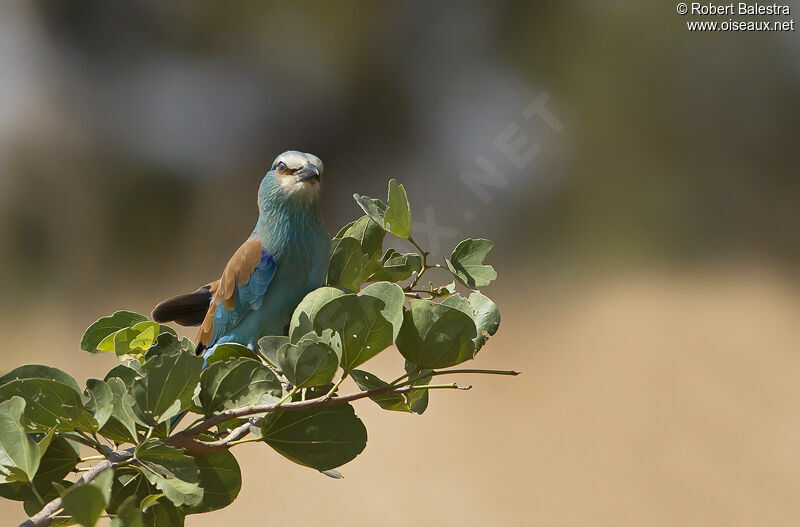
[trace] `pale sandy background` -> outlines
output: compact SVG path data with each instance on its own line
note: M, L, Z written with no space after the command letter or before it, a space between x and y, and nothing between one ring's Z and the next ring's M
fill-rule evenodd
M363 455L342 470L346 479L337 482L295 466L261 445L249 445L238 450L245 478L241 497L228 510L188 519L189 526L325 523L332 525L416 525L653 526L794 526L800 511L800 466L798 412L800 357L797 349L800 312L797 284L763 270L731 269L678 275L673 272L628 272L626 277L606 277L588 282L555 279L543 284L531 283L524 292L532 301L523 304L520 293L495 288L504 313L503 329L482 353L475 366L521 369L524 374L516 378L474 378L471 392L435 393L429 411L421 417L385 413L367 401L356 406L369 429L369 446ZM21 335L29 322L5 320L0 328L6 340L5 364L47 361L79 376L101 375L113 360L91 360L67 342L60 344L50 334ZM70 317L50 314L53 329L75 344L81 336ZM398 360L387 355L368 365L375 371L396 371ZM7 523L24 519L17 504L1 503ZM36 351L56 346L64 348L61 354Z
M264 447L241 448L245 489L230 509L187 521L190 527L218 525L484 525L562 527L796 526L800 517L800 149L800 40L796 33L688 33L672 2L515 1L445 0L435 2L208 0L2 0L0 15L0 373L31 361L57 365L81 380L106 373L114 358L91 358L77 347L86 325L121 307L147 313L157 301L212 281L255 223L254 190L275 155L289 147L316 153L326 162L324 215L332 232L359 214L351 194L382 195L391 176L407 185L416 221L435 215L434 229L416 226L422 244L438 243L446 255L463 236L483 236L498 242L490 257L501 279L485 291L500 305L504 324L474 365L522 370L520 378L474 377L469 393L435 393L429 412L420 417L384 413L368 401L356 406L369 428L369 446L337 482L293 465ZM494 142L510 129L541 149L533 161L518 168L500 153ZM481 155L499 170L505 183L486 187L488 203L462 183L460 176L475 168ZM525 117L522 110L543 94L562 131ZM387 378L401 367L397 357L387 353L367 365ZM19 504L0 502L3 526L23 519Z

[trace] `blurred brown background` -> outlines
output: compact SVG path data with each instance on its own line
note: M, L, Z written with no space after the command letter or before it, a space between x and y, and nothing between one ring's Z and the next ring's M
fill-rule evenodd
M422 418L384 413L368 402L357 406L370 431L370 447L334 481L294 466L265 448L244 446L240 458L245 477L243 493L231 509L187 521L190 526L312 523L385 525L686 526L795 526L800 512L800 415L797 410L800 368L800 180L797 176L800 109L800 40L795 33L689 33L672 3L464 1L420 2L279 2L6 0L0 4L0 270L5 278L0 299L1 371L29 362L53 363L80 379L102 375L115 359L89 357L77 348L83 329L94 319L122 307L147 313L158 300L212 280L255 223L255 188L276 154L291 147L315 153L326 162L325 213L331 232L358 215L352 192L381 196L392 176L408 186L420 241L446 255L463 236L487 237L499 243L491 257L502 278L487 290L503 310L504 324L475 365L523 370L519 378L475 378L470 393L438 393ZM388 353L369 365L376 373L396 371L400 362ZM24 519L19 504L0 502L5 524ZM495 171L482 185L464 184L488 165Z

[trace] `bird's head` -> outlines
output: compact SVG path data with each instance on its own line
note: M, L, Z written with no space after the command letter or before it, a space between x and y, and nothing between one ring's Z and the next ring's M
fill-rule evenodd
M319 200L321 188L321 179L325 168L322 162L316 155L295 151L286 151L278 156L274 161L262 184L262 191L269 192L269 199L276 199L309 202L315 202Z

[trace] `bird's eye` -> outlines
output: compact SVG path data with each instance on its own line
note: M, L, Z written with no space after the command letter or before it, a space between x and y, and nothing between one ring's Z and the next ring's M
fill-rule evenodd
M283 161L279 162L276 168L278 172L283 172L287 171L287 166Z

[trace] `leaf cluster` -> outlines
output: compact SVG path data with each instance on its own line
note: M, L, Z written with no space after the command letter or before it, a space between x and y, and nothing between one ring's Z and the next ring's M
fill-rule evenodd
M43 365L24 365L0 377L0 497L22 502L34 525L77 524L93 527L103 515L111 516L114 527L183 526L186 516L222 509L235 501L242 484L240 467L230 449L242 443L263 443L290 461L340 479L337 469L362 453L367 443L367 429L350 403L368 397L385 410L421 414L428 408L430 390L459 387L455 384L432 384L433 378L444 374L509 372L452 368L474 358L501 323L497 305L479 291L498 276L484 261L493 243L480 239L463 240L443 263L429 263L430 256L412 237L411 210L404 187L391 180L387 202L359 195L354 198L365 214L342 229L333 240L327 285L309 293L294 310L287 335L263 336L256 350L232 343L218 345L206 360L193 354L194 344L171 329L134 312L120 311L96 321L86 330L80 345L85 352L114 354L120 362L101 379L89 379L83 389L68 373ZM405 360L405 369L390 383L360 367L394 345ZM451 276L450 284L421 283L424 274L436 269ZM414 248L406 254L384 246L388 234ZM361 391L350 395L340 394L342 383L349 377Z

